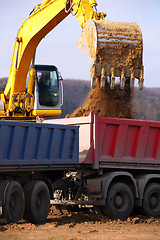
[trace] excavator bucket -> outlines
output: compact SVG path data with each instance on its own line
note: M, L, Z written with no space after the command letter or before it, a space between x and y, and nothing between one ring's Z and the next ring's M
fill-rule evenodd
M140 28L136 22L128 23L121 22L101 21L94 21L88 20L85 24L82 34L78 41L78 48L82 49L88 55L91 66L91 85L94 89L97 79L100 83L100 87L103 88L105 87L107 82L110 83L110 88L113 89L115 85L115 79L120 78L120 85L121 89L125 88L126 79L130 79L130 88L134 88L135 78L138 79L139 85L139 89L143 89L143 71L142 54L143 50L142 35Z

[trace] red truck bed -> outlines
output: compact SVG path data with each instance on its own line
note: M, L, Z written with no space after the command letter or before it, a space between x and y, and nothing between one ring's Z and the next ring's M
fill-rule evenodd
M140 169L151 169L160 170L160 123L153 121L135 120L114 118L100 117L93 111L89 117L75 118L56 120L60 123L65 124L80 125L80 130L79 149L80 147L79 159L80 163L87 164L92 164L94 169L105 168L117 168Z
M94 118L93 136L94 146L94 168L104 167L108 167L137 168L160 168L160 123L158 122L137 120L120 119L114 118L105 118L99 117L95 115Z

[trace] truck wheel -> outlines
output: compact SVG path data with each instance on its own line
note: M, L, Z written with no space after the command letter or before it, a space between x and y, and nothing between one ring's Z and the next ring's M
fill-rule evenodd
M50 206L50 195L49 190L46 184L42 181L40 181L32 180L25 185L24 190L25 196L25 200L26 204L25 205L25 209L24 218L33 223L39 223L37 224L44 223L48 215Z
M110 187L106 201L106 205L102 207L103 214L107 216L114 217L119 217L123 218L124 217L128 217L131 213L133 209L134 205L134 199L133 194L131 190L127 184L119 182L120 183L115 183Z
M159 216L160 214L160 184L152 183L153 184L149 184L146 189L144 193L143 202L143 207L144 213L148 216Z
M23 217L25 206L25 200L24 193L23 189L19 183L15 181L11 181L8 186L6 191L5 200L5 204L3 205L3 209L2 218L7 222L5 223L16 222L22 219Z

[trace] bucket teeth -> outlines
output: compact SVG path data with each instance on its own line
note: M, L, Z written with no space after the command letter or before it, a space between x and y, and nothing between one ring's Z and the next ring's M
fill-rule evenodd
M110 88L110 89L114 89L115 85L115 77L111 77Z
M139 90L143 90L144 81L145 80L141 79L139 81Z
M101 74L100 87L101 88L105 88L106 84L106 72L105 67L102 67Z
M130 69L130 89L134 89L135 79L134 74L134 70L132 69Z
M94 88L95 88L96 84L96 77L92 77L94 78L91 78L91 87Z
M100 86L100 88L105 88L106 86L108 76L110 79L110 88L113 89L114 89L115 85L115 79L118 80L115 78L120 78L120 87L121 89L125 89L126 85L126 79L130 79L130 89L133 89L135 84L135 79L138 79L139 86L139 90L142 90L143 88L144 79L143 78L143 67L139 70L140 69L126 68L127 69L122 68L121 70L117 69L116 69L109 64L110 65L106 65L102 66L101 64L93 64L91 70L91 87L94 88L95 88L96 84L96 82L99 82Z
M125 73L124 69L122 69L121 74L120 87L122 89L126 88L125 87Z
M136 78L130 78L130 89L134 89L135 79Z
M110 89L114 89L115 85L115 72L114 68L111 68L110 72L111 70L111 76Z
M139 90L143 90L144 79L143 78L143 66L142 68L139 75Z

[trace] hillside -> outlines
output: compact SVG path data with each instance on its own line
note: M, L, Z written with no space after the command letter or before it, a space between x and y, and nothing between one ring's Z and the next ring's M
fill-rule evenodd
M0 79L0 92L3 91L4 88L6 84L7 80L7 78L5 77L1 78Z
M135 117L139 119L151 120L160 121L160 88L144 88L142 92L137 89L134 90L133 99L133 103L135 107Z
M143 91L139 91L136 87L132 93L132 102L134 113L134 117L138 119L154 120L159 121L160 121L160 88L146 88L145 87ZM72 80L66 79L63 81L64 89L64 103L62 109L62 115L59 117L63 117L74 112L76 109L83 105L83 103L86 99L90 90L90 83L89 81L81 80ZM0 78L0 91L2 91L3 90L7 80L7 78Z
M71 114L75 110L81 106L83 105L83 103L87 97L90 90L90 83L89 81L81 80L67 80L67 79L63 81L64 87L64 103L62 109L62 113L61 117L67 116L65 115L67 114Z

